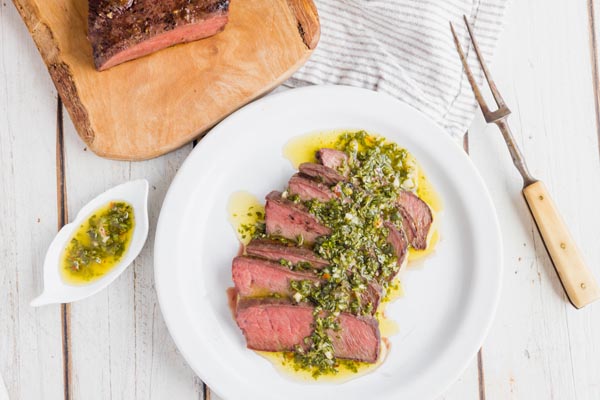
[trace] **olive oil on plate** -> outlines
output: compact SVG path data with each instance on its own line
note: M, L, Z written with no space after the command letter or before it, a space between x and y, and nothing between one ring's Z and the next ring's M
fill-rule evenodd
M243 191L239 191L232 194L229 199L227 207L227 211L230 223L234 229L239 240L243 245L247 245L251 240L256 228L256 224L264 220L265 207L260 200L250 193Z
M272 363L278 371L289 378L306 382L329 382L342 383L364 375L378 368L386 358L390 344L388 338L399 333L399 327L397 322L387 317L385 311L386 306L391 302L404 295L402 284L397 277L389 287L379 309L374 316L378 320L381 336L381 351L380 356L376 362L371 364L367 363L343 360L338 360L337 372L325 372L314 375L314 369L301 369L294 360L294 354L289 352L272 352L256 351L259 355ZM257 223L264 223L264 207L261 201L251 194L246 192L236 192L230 196L227 209L230 222L234 228L241 243L246 246L255 232ZM324 132L318 132L294 138L285 146L283 152L294 168L305 162L316 162L316 151L322 148L335 148L339 138L346 131L340 130ZM415 183L417 195L429 205L434 215L434 222L428 238L428 245L426 250L418 251L410 248L408 260L413 261L424 257L433 252L439 239L435 215L442 210L442 202L418 163L413 159L414 172L413 179Z
M294 365L292 353L282 352L276 352L256 351L256 353L273 364L276 369L285 376L293 380L310 383L313 382L320 383L324 382L337 383L343 383L365 375L373 371L383 364L388 354L388 346L387 342L384 338L380 344L380 353L379 357L375 363L358 362L349 360L339 360L338 373L327 373L314 377L312 371L308 370L299 369Z
M95 281L108 273L120 262L127 250L133 236L135 221L133 208L129 203L122 201L112 201L93 212L75 231L65 248L61 256L60 267L60 274L64 281L73 285L84 285Z

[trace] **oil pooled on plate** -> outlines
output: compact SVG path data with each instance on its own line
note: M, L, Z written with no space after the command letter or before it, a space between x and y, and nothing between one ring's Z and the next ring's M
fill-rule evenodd
M291 379L309 382L329 382L342 383L359 377L369 373L378 368L384 361L389 351L389 337L398 334L400 330L397 322L387 317L385 313L386 306L404 295L404 291L400 280L397 277L389 287L387 293L375 315L379 323L380 332L382 339L380 356L376 362L372 364L361 362L345 362L341 360L338 374L320 375L316 380L311 371L299 369L294 365L292 353L284 352L271 352L257 351L256 353L271 362L278 371ZM247 192L240 191L232 194L229 200L227 210L230 221L240 242L245 246L250 242L257 223L264 222L264 205L257 197ZM294 138L287 143L283 151L284 156L290 161L293 167L297 169L300 164L306 162L316 162L316 151L325 147L335 148L339 137L345 130L312 133ZM434 215L434 221L428 239L428 247L424 250L417 250L409 248L408 262L421 259L433 253L439 240L439 233L435 216L443 209L441 200L420 166L410 155L415 169L416 189L417 195L429 205Z

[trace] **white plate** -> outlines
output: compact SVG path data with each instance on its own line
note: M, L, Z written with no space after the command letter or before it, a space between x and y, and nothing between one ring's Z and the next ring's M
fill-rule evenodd
M440 128L414 109L388 96L356 88L329 86L298 89L267 97L245 107L224 120L207 135L193 151L173 181L162 208L155 242L155 279L160 305L169 330L182 354L201 379L223 399L265 400L368 399L428 399L440 394L457 378L477 352L493 319L501 287L502 252L497 218L489 195L481 178L467 156ZM372 373L342 384L300 382L282 375L267 361L245 347L245 342L228 309L225 289L231 286L231 261L240 248L225 209L232 192L247 190L262 199L271 189L282 188L294 171L281 152L292 137L312 132L340 129L364 129L382 135L406 148L415 155L442 198L444 210L439 219L441 239L435 252L418 268L406 271L403 281L405 296L388 306L386 313L399 324L400 333L391 337L391 350L384 364Z

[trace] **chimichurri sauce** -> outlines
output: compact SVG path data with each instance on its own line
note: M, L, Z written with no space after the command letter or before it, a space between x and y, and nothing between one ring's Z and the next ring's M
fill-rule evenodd
M329 261L330 265L316 272L323 280L317 283L308 280L292 281L290 285L296 302L310 302L314 307L313 333L305 339L308 348L299 346L287 356L297 370L310 371L315 378L321 375L337 374L341 366L354 371L357 365L351 361L335 359L331 337L340 329L338 317L343 312L359 315L372 315L374 306L363 299L370 282L378 282L386 291L399 268L394 251L388 241L388 227L383 223L387 221L400 227L402 218L396 205L399 194L402 190L416 191L418 183L418 168L412 156L404 149L379 137L373 136L364 131L341 133L330 147L343 151L349 159L337 170L348 177L347 181L338 183L330 189L337 195L335 199L325 202L315 200L301 201L298 196L285 191L283 196L292 201L303 204L307 210L332 231L330 235L318 238L312 249L321 257ZM283 239L267 235L262 222L247 230L255 238ZM301 245L304 241L299 237L296 244Z
M62 255L60 267L63 280L73 284L84 284L89 283L103 276L118 264L130 244L133 233L135 222L133 207L129 203L122 201L113 201L96 210L76 231L67 245Z

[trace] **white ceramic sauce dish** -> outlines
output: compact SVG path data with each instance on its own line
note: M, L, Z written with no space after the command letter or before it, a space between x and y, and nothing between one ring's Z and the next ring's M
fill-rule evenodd
M149 181L142 179L128 182L114 187L99 195L84 206L77 215L74 221L64 226L58 233L50 245L46 254L44 262L44 288L43 293L31 301L31 306L39 306L57 303L68 303L80 300L93 295L106 287L118 277L134 260L138 256L144 245L147 238L149 226L147 204ZM111 201L124 201L130 204L133 208L135 219L131 241L127 249L118 263L103 276L87 284L72 284L65 281L61 275L61 258L64 250L72 237L79 227L98 209Z

